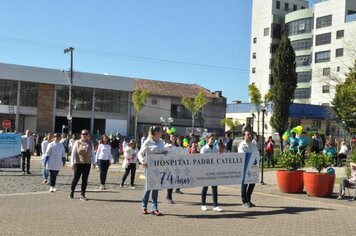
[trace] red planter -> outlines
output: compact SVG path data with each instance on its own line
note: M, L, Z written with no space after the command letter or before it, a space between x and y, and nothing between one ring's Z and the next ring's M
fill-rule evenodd
M304 171L291 171L283 170L279 170L277 171L276 172L278 185L281 192L290 193L301 193L303 190L303 175Z
M335 175L332 175L323 173L319 174L320 173L305 172L303 178L304 176L304 185L306 189L306 191L309 196L320 197L329 197L332 195L334 187L335 179Z

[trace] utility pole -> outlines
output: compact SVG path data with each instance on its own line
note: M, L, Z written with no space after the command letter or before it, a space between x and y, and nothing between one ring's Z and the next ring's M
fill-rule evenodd
M68 132L71 137L72 133L72 96L73 76L73 52L74 48L73 47L69 47L64 49L64 53L70 53L71 60L70 67L70 74L69 91L69 103L67 119L68 121Z

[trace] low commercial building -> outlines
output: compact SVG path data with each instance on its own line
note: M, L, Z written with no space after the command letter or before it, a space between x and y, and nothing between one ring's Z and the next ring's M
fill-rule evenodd
M69 72L58 69L51 69L9 64L0 63L0 120L8 119L12 120L12 131L22 132L28 129L34 132L42 133L51 131L58 132L66 131L68 123L67 119L69 103ZM72 115L73 129L73 133L78 133L83 129L89 129L91 133L102 133L119 132L124 135L127 135L130 123L131 99L131 95L134 88L134 80L131 78L80 72L74 72L72 96L72 104L73 110Z

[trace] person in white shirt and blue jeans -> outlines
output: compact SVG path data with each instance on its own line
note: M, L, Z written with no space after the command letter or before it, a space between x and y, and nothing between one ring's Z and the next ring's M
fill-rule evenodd
M107 135L102 135L96 154L96 158L95 159L97 160L100 172L100 190L105 190L107 189L105 185L108 171L110 165L114 162L112 153L111 146L109 143L109 139Z
M147 154L168 154L168 152L164 147L164 143L162 139L161 140L162 132L162 131L160 127L156 126L153 126L149 128L149 130L148 137L143 144L138 154L138 158L139 160L142 164L144 168L147 168ZM158 190L152 190L152 197L151 214L157 216L163 215L159 212L158 207ZM148 214L147 207L149 197L151 190L149 190L145 189L142 200L142 213L144 214ZM146 169L145 172L145 176L147 177L146 173Z

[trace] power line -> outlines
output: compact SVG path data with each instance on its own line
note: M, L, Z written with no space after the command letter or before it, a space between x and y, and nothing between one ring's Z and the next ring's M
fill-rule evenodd
M176 66L180 66L193 68L200 69L205 69L221 71L233 72L248 73L249 69L240 68L215 65L204 64L173 60L156 58L150 57L146 57L133 55L118 53L107 52L103 51L76 47L77 53L87 54L92 55L98 55L104 57L127 59L134 61L140 61L158 64L166 64ZM51 49L62 49L66 46L55 44L49 43L30 40L21 39L9 37L0 36L0 41L7 43L16 44L20 44L28 46L32 46Z

